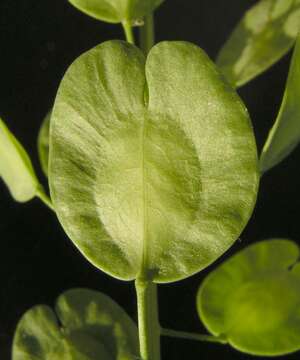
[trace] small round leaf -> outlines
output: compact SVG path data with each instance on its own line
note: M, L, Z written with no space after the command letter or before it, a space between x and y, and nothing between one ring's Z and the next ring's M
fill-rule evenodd
M248 247L228 260L207 276L198 293L197 302L199 316L207 328L213 335L226 337L230 345L239 350L250 354L268 356L283 355L300 349L300 277L299 266L294 266L299 257L299 248L294 242L282 239L274 239L261 242Z
M250 217L256 198L258 179L256 147L247 111L234 90L227 85L207 55L197 46L183 42L162 42L151 49L146 62L141 51L127 42L111 41L100 45L83 55L71 65L61 83L55 103L51 120L49 177L52 198L60 221L69 236L79 249L95 266L120 279L129 280L144 276L155 282L171 282L187 277L201 270L221 255L237 238Z
M27 311L18 324L13 343L13 360L63 360L93 360L97 359L108 360L131 360L138 356L139 352L137 327L120 306L107 296L95 291L84 289L73 289L66 292L59 297L56 304L56 313L46 305L39 305Z
M39 187L39 183L35 174L30 158L24 148L6 126L2 119L0 119L0 176L4 181L14 199L20 202L25 202L30 200L37 195Z
M90 16L100 20L112 23L130 22L133 23L151 12L164 1L162 0L69 0L70 3L84 13Z

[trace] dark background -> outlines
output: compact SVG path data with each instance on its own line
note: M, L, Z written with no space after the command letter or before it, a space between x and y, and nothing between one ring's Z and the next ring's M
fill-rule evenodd
M51 106L59 83L67 67L78 55L105 40L123 37L121 27L100 22L81 14L64 0L0 0L0 114L28 151L41 179L45 180L39 168L36 147L36 138L41 121ZM13 201L4 185L0 184L0 360L10 360L10 348L14 330L20 316L31 306L41 303L52 305L56 297L64 290L74 287L87 287L100 290L109 295L125 308L129 314L135 317L135 296L133 284L118 281L109 277L92 266L82 257L67 238L53 214L37 200L22 205ZM218 50L237 21L246 9L256 2L252 0L167 0L156 14L157 40L188 40L204 48L213 59ZM300 148L286 160L263 177L255 213L240 239L221 260L248 244L269 237L285 237L300 241L299 208L300 202L299 173ZM240 90L241 95L249 109L260 149L275 118L283 93L290 57L290 53L267 72ZM205 331L198 319L195 309L195 294L202 279L215 265L207 270L184 281L159 287L160 318L164 327L197 332ZM201 343L191 341L162 339L162 359L232 359L252 359L249 355L244 355L226 346ZM296 359L300 353L280 358L281 359Z

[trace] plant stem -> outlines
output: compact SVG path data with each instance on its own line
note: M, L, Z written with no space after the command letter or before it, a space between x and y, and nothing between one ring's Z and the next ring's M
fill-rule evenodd
M158 314L157 289L157 285L149 281L137 279L135 283L137 297L138 315L139 340L140 344L140 351L142 360L160 360L160 328Z
M135 44L135 41L133 31L131 24L127 21L123 21L122 24L124 31L126 39L126 40L128 43Z
M42 186L40 186L37 192L37 197L49 208L54 211L54 208L50 198L48 196L45 192Z
M144 24L140 29L140 46L144 53L147 55L150 50L153 46L155 42L154 20L153 14L154 13L151 13L144 18Z
M171 337L186 339L200 341L212 342L214 343L227 344L227 340L223 337L217 337L210 335L208 335L193 333L179 331L168 329L161 329L161 335Z

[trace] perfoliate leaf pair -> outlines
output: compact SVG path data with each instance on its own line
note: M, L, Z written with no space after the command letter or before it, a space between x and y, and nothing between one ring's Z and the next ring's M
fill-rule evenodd
M52 196L58 216L66 232L82 253L96 266L114 277L127 280L143 277L155 282L168 282L181 279L201 270L217 258L236 240L249 218L255 203L258 183L257 158L255 142L247 111L234 90L224 83L222 76L204 52L196 46L183 42L164 42L157 45L150 51L147 60L139 49L122 41L110 41L100 45L83 55L73 63L62 80L51 117L49 176Z
M136 325L118 304L105 295L95 291L84 289L74 289L61 294L56 303L55 312L49 307L45 305L39 305L26 312L18 324L13 343L13 360L94 360L98 359L105 360L127 360L138 359L139 354L138 333Z
M1 118L0 120L0 176L8 187L11 194L16 201L25 202L30 200L37 195L40 190L40 186L36 176L30 159L27 153L19 142L9 130Z
M291 49L296 39L300 29L300 0L260 0L257 4L252 7L241 20L224 46L219 55L217 62L230 82L237 87L243 85L267 69Z
M158 6L164 1L162 0L69 0L70 3L83 12L97 19L112 23L116 23L127 22L134 24L134 22L141 19L146 15L150 13Z
M300 37L298 37L290 68L288 79L283 99L280 110L275 123L270 132L261 154L260 163L261 172L264 172L276 165L291 153L298 144L300 140L300 58Z
M300 265L296 263L299 258L299 248L293 241L276 239L258 243L247 248L231 258L212 272L208 276L200 288L197 301L199 314L201 319L207 328L213 335L226 337L229 343L238 350L255 355L273 356L286 354L300 349Z

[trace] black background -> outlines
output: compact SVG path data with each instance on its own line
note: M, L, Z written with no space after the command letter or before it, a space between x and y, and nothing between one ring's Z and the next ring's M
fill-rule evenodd
M36 138L41 121L51 106L59 83L67 67L79 54L105 40L123 37L120 26L99 22L80 13L64 0L0 0L0 114L28 151L41 179L45 180L39 168L36 147ZM114 298L135 318L135 296L133 284L112 279L89 264L78 252L64 234L54 215L37 200L22 205L13 201L4 185L0 184L0 360L10 360L10 350L14 329L19 318L31 306L41 303L52 305L56 297L64 290L74 287L87 287L100 290ZM156 14L157 40L185 40L193 42L205 49L213 59L218 50L237 21L246 9L257 1L250 0L167 0ZM300 148L286 160L263 177L256 209L252 218L240 239L221 260L248 244L263 239L273 237L285 237L300 241L299 209L300 199L298 163L300 159ZM260 149L273 122L282 97L290 58L290 53L267 72L239 91L251 114L259 148ZM214 268L215 264L202 273L180 282L159 287L160 318L163 326L186 331L205 331L199 321L195 309L195 293L205 274ZM228 347L190 341L162 339L162 359L232 359L252 359L249 355L244 355ZM296 359L299 354L293 354L281 359Z

